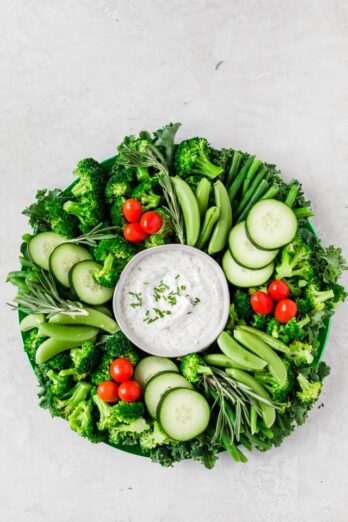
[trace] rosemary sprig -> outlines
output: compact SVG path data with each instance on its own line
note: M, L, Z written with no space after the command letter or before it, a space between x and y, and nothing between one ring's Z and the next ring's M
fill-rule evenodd
M91 247L95 247L97 244L97 242L106 239L111 239L115 238L117 226L107 226L106 227L104 223L100 223L90 230L90 231L75 238L65 240L68 243L77 243L84 244Z
M184 233L182 215L174 189L171 180L169 171L164 158L156 146L149 144L144 151L139 151L133 150L125 144L122 146L122 152L120 156L120 163L130 167L151 167L155 169L166 200L168 210L171 214L173 224L176 235L180 243L184 244Z
M88 313L80 302L63 299L59 294L54 280L50 274L40 269L36 272L34 276L28 272L28 276L25 280L26 287L20 289L13 303L8 304L13 308L18 309L25 313L39 313L48 314L49 317L57 313L62 313L68 315L87 315Z

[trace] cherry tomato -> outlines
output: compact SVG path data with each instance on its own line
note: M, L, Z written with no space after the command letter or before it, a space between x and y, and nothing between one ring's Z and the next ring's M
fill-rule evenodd
M163 220L161 216L158 212L154 211L149 211L147 212L146 212L142 215L140 220L140 224L144 232L148 234L153 234L159 231L161 228L163 224Z
M112 381L106 381L101 383L100 383L97 388L97 393L98 395L103 401L112 403L117 401L119 397L118 392L118 387L116 383Z
M141 388L138 382L133 380L128 381L124 382L119 386L118 390L119 398L124 401L127 402L132 402L136 401L140 398L141 394Z
M288 299L284 299L280 301L276 304L276 305L274 313L276 320L281 323L286 323L294 317L296 316L297 310L297 305L294 300Z
M278 280L274 280L269 284L268 289L268 293L274 301L279 301L288 297L290 293L290 290L288 286L284 281Z
M261 314L266 315L271 313L273 308L273 301L271 297L269 295L262 291L256 291L251 295L250 300L251 306L255 312Z
M127 225L124 229L124 237L130 242L141 242L145 240L147 236L147 235L143 230L139 222L135 222Z
M137 199L131 198L126 200L122 207L123 214L127 221L132 223L137 221L140 219L142 212L142 208L141 204Z
M110 368L110 374L114 381L120 383L128 381L132 378L133 374L133 367L131 363L128 359L122 358L117 358L111 363Z

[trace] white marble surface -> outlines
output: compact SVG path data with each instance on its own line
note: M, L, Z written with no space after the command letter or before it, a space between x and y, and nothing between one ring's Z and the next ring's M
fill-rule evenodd
M143 128L154 129L171 120L184 122L180 137L204 133L216 146L231 145L254 152L261 158L279 163L286 177L300 177L318 215L314 221L324 241L344 246L347 253L348 75L348 10L346 0L243 1L161 0L146 2L111 0L2 0L0 7L0 72L1 280L17 265L17 249L27 221L20 213L39 187L65 186L71 179L71 171L77 160L90 154L101 160L113 154L116 142L125 134ZM0 520L6 522L69 522L74 520L116 522L185 522L189 520L249 522L269 521L336 522L347 520L348 419L347 414L347 308L341 307L334 320L326 358L333 368L323 393L324 408L312 410L309 421L278 449L266 454L252 454L248 466L236 465L223 455L214 471L207 471L197 463L184 462L169 470L103 445L94 446L74 434L62 420L53 420L37 405L35 381L20 347L16 316L4 307L1 314L0 409ZM13 288L2 286L4 302L13 296Z

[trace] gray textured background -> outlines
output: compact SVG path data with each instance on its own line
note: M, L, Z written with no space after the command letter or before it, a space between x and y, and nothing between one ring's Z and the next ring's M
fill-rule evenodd
M63 187L71 182L71 172L78 159L91 155L100 160L114 154L116 144L127 133L144 128L154 129L169 121L182 121L181 137L204 133L216 146L232 146L256 153L262 159L278 163L286 178L299 177L318 214L314 221L323 240L347 247L348 79L348 5L346 1L250 1L159 0L155 1L81 0L2 0L0 7L0 72L1 281L9 270L16 267L20 236L26 229L26 220L20 213L39 187ZM37 405L35 381L21 348L15 314L4 308L1 315L0 406L0 520L5 522L136 521L146 522L227 521L245 522L274 521L347 521L346 473L348 466L347 443L347 308L341 307L334 320L326 358L333 368L323 394L324 409L313 408L309 421L280 447L266 454L253 453L247 466L232 463L225 454L211 472L189 461L167 470L103 445L94 446L74 434L62 420L53 420ZM12 287L1 290L5 301L14 296Z

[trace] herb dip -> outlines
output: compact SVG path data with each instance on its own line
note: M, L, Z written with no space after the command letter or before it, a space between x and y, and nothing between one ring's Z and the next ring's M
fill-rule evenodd
M137 255L143 258L133 264L134 258L121 276L125 276L117 288L119 307L116 317L122 330L137 346L150 353L172 356L198 351L206 347L215 340L226 323L228 312L229 299L227 297L227 315L225 297L228 287L220 267L213 259L196 249L180 245L169 245L150 249Z

